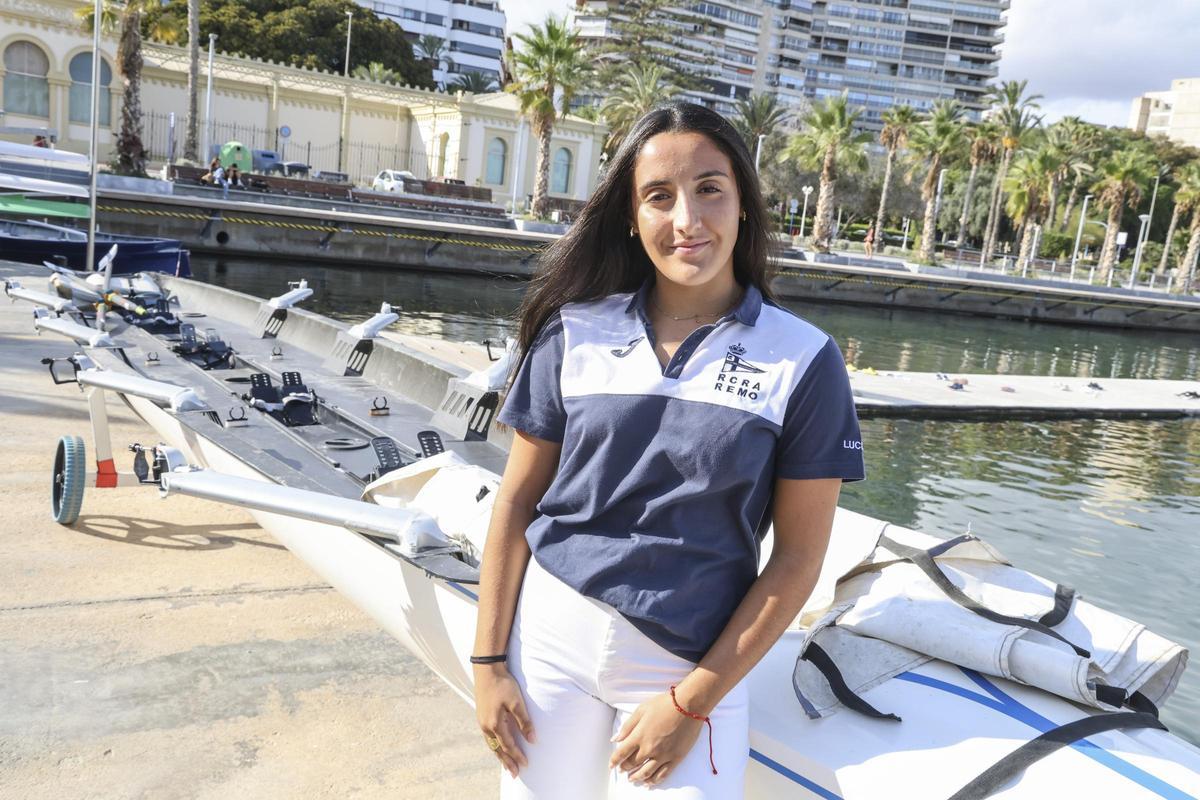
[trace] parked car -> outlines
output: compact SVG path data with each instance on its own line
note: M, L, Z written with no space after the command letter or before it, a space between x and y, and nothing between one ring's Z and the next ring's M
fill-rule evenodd
M251 151L253 164L253 171L262 174L270 174L275 173L285 177L302 176L308 176L310 165L296 161L282 161L276 151L261 149Z
M404 187L403 183L404 179L412 180L416 180L415 175L409 171L405 170L392 170L384 169L375 178L372 185L372 189L379 191L404 191Z

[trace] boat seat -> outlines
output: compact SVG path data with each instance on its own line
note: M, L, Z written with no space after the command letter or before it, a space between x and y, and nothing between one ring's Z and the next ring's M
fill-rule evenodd
M158 298L151 303L143 304L146 313L140 315L135 313L127 312L123 316L127 324L140 328L154 335L174 333L180 333L182 338L182 329L183 325L171 310L169 302L164 298ZM193 343L195 342L194 326L188 325L192 328L191 335Z
M233 367L235 351L223 340L215 329L211 328L206 329L201 338L197 336L194 325L182 322L179 326L180 341L172 347L173 351L205 370Z
M268 373L253 373L250 377L250 393L242 397L252 406L269 414L290 427L313 425L319 424L316 414L316 396L303 382L299 372L286 372L282 374L282 387L275 387Z

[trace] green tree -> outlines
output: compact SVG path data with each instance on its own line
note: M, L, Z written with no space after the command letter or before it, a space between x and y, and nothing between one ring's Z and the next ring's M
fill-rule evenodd
M1126 205L1136 206L1141 197L1145 185L1155 169L1154 159L1145 149L1131 146L1114 152L1102 163L1098 180L1092 188L1099 204L1108 209L1107 228L1099 263L1101 283L1107 283L1116 262L1117 248L1117 235L1120 229L1121 217Z
M1000 136L998 126L991 122L984 122L970 126L968 134L969 140L969 154L970 170L964 194L956 239L958 246L962 247L966 239L971 207L979 171L981 166L994 160L998 152Z
M1190 292L1194 282L1197 257L1200 253L1200 162L1192 162L1181 170L1179 176L1179 188L1175 195L1176 214L1192 213L1192 217L1189 232L1187 248L1184 257L1178 261L1173 280L1174 292Z
M505 88L517 97L521 111L530 121L532 129L538 140L538 151L532 213L539 218L547 216L551 137L558 115L567 113L572 99L586 84L590 76L590 65L580 49L577 32L569 27L565 19L549 14L541 25L530 26L527 32L514 35L521 47L508 51L509 71L513 81Z
M780 104L777 95L769 93L753 93L746 98L738 99L735 104L735 111L731 121L752 154L757 153L759 137L768 137L777 131L787 122L789 115L788 109Z
M983 253L984 264L990 261L995 249L1003 203L1003 188L1006 174L1015 153L1029 133L1040 124L1040 117L1033 115L1033 109L1039 108L1037 101L1042 95L1026 95L1027 80L1005 82L991 89L990 95L995 111L994 118L1000 127L1002 152L1000 163L993 183L991 208L984 238Z
M1049 193L1046 221L1047 225L1052 227L1056 224L1060 191L1065 184L1069 183L1074 187L1082 179L1094 171L1089 161L1091 154L1079 147L1079 135L1075 129L1074 118L1066 118L1047 128L1046 133L1044 160L1053 161L1053 170Z
M1078 117L1065 117L1056 124L1070 142L1072 157L1088 165L1089 169L1071 173L1066 177L1071 185L1060 227L1066 230L1077 202L1081 185L1086 185L1087 178L1094 170L1101 145L1100 129L1096 126L1086 122Z
M631 64L620 75L616 84L600 106L601 117L610 129L604 150L611 155L616 151L636 120L659 104L679 93L682 89L671 81L671 74L656 63L641 64Z
M210 33L217 33L220 51L343 75L348 21L346 11L353 14L350 69L376 61L395 71L403 84L434 89L429 63L418 60L402 27L394 21L378 15L351 0L307 0L302 3L289 0L201 0L199 24L202 40ZM187 0L144 0L146 4L146 24L151 25L160 20L171 20L182 27L187 14Z
M815 105L803 120L804 130L792 137L782 154L783 160L796 162L806 169L820 169L818 198L812 233L815 248L827 253L832 245L835 186L840 171L858 171L866 166L865 148L871 137L855 130L860 111L849 109L848 96L844 93Z
M588 46L589 55L595 66L595 88L604 96L628 68L637 67L644 69L653 64L663 69L667 81L684 89L700 89L705 87L701 74L716 63L710 49L696 41L696 34L715 27L711 19L684 11L685 6L670 0L638 0L634 3L616 0L597 10L587 10L586 15L602 22L608 35Z
M882 115L883 125L879 138L880 143L886 150L884 173L880 193L880 198L875 222L876 240L882 243L888 197L892 181L892 173L897 153L905 147L911 133L921 117L913 107L906 105L899 105L891 108Z
M445 39L434 34L425 33L419 37L416 48L423 60L429 64L431 71L440 69L448 51L448 45Z
M481 94L497 91L497 82L491 75L477 70L468 70L456 76L451 82L451 88L463 91L468 93Z
M1015 158L1007 177L1005 188L1008 194L1007 211L1022 232L1017 264L1022 266L1037 255L1032 249L1037 227L1049 216L1052 204L1053 181L1059 170L1059 154L1046 142L1036 149L1021 151Z
M934 260L936 237L936 190L942 168L959 154L966 147L966 138L962 122L963 108L956 100L936 102L929 117L911 130L909 147L918 164L917 170L924 169L924 176L921 189L924 211L919 260L930 264Z
M188 58L187 105L185 123L184 159L194 162L199 161L198 127L198 97L200 44L199 37L200 0L187 0L187 24Z
M380 62L372 62L367 65L359 65L353 70L352 75L356 78L378 83L388 83L395 84L400 82L400 75L393 70L385 66Z

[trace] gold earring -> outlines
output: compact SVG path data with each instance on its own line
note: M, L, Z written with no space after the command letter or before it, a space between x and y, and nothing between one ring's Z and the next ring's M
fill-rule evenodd
M743 222L747 219L747 215L744 209L741 213L740 217Z
M637 232L635 228L631 226L630 231L630 238L636 237L637 233Z

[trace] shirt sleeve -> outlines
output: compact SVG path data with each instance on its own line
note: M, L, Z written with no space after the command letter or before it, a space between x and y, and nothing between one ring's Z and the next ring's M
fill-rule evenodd
M566 415L561 392L561 371L564 349L564 333L560 315L556 312L542 327L524 358L508 392L497 420L504 424L539 438L557 442L563 442L566 420Z
M830 338L814 358L789 399L777 448L775 463L777 477L795 479L839 478L847 482L865 479L865 473L862 440L852 392L844 360L835 342Z

